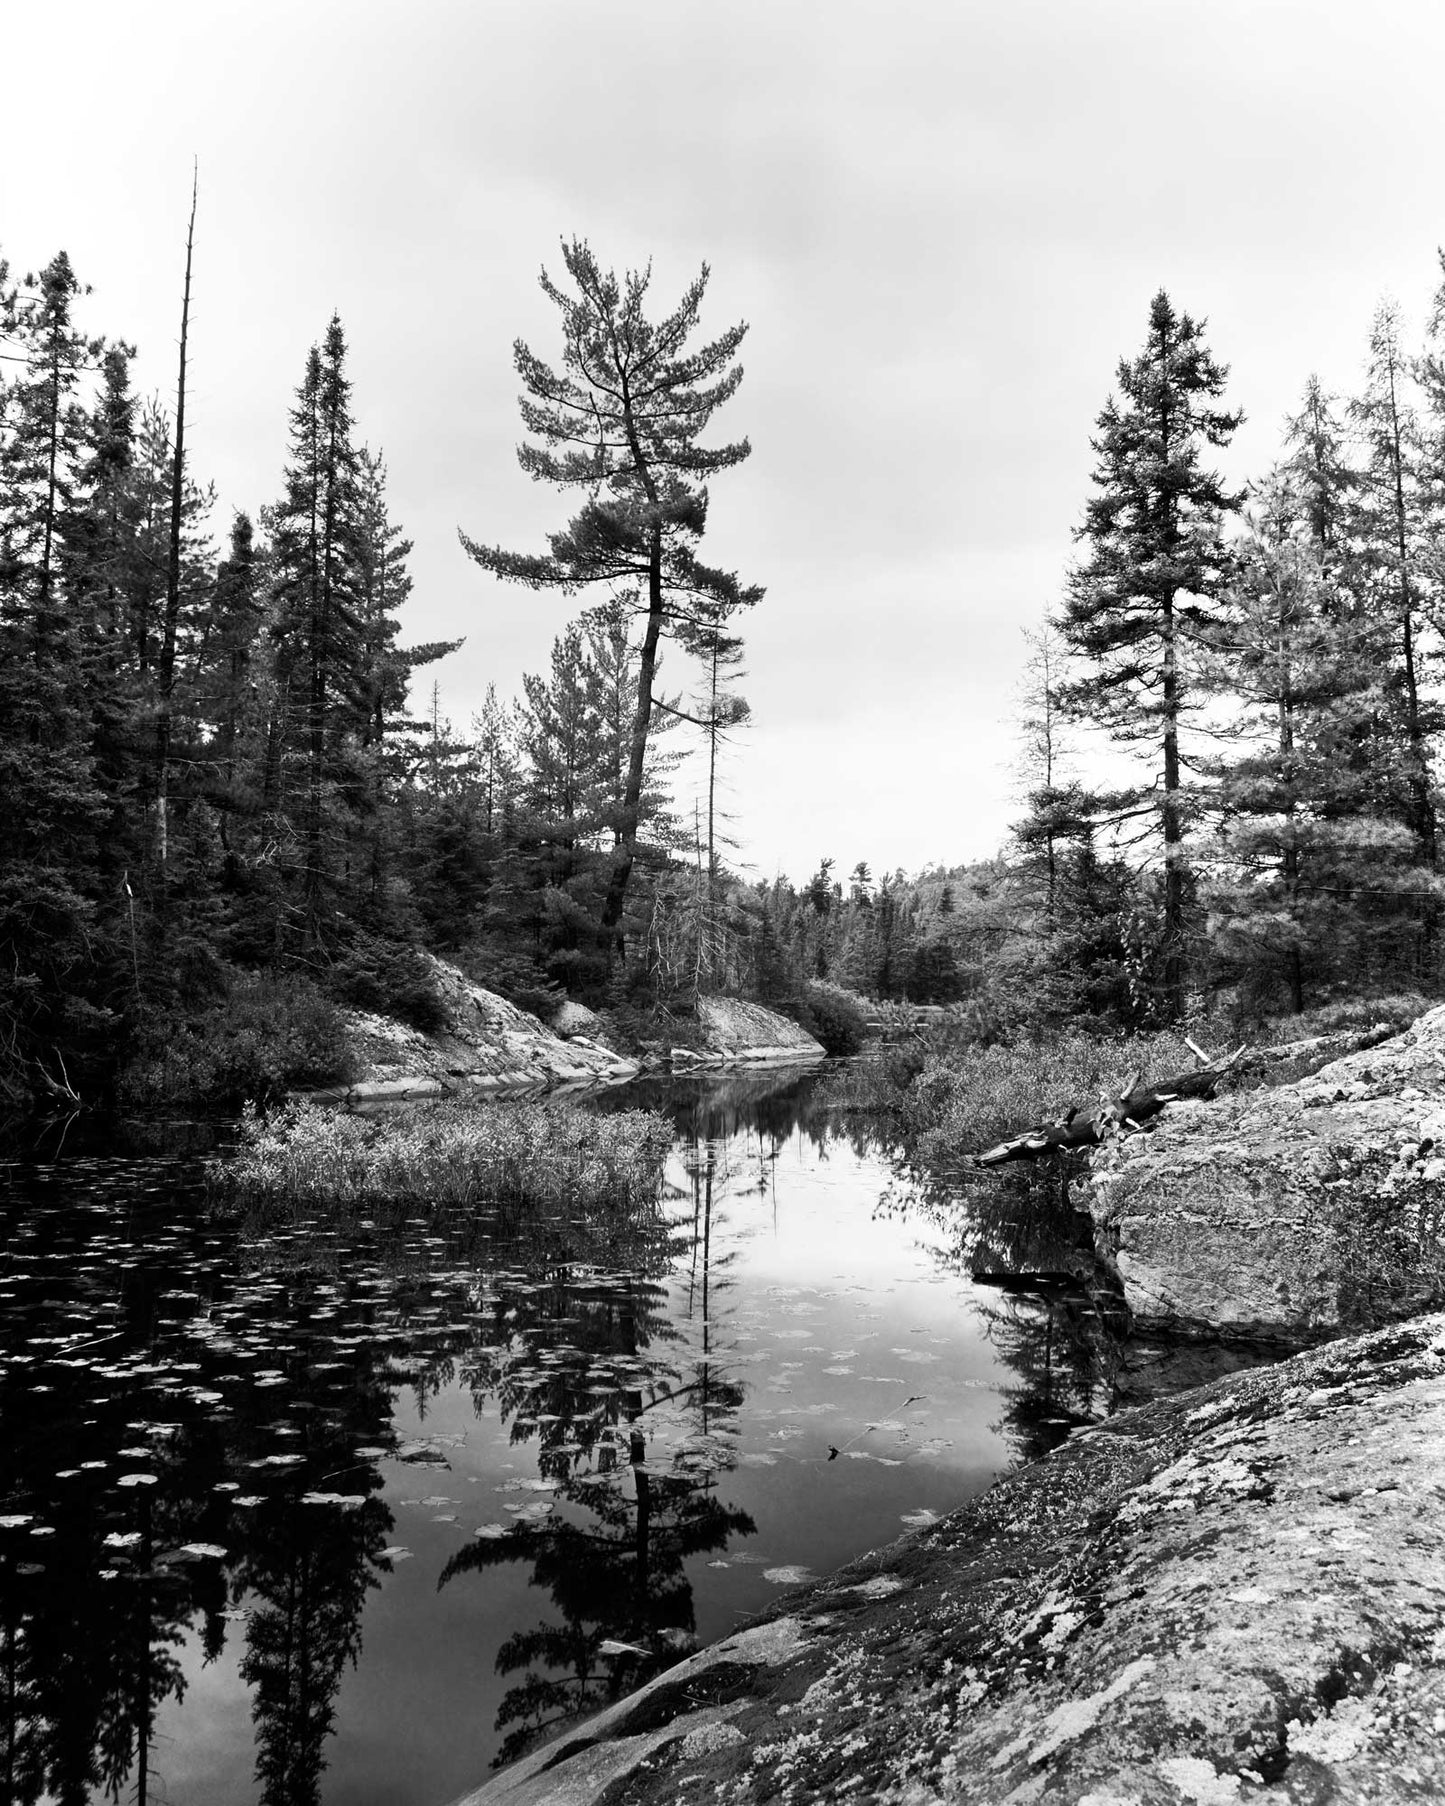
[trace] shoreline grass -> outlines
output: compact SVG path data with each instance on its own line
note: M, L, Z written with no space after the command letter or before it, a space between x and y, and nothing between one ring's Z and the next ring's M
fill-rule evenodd
M300 1100L267 1118L248 1108L234 1152L209 1169L213 1193L243 1203L285 1202L343 1206L407 1199L443 1204L527 1204L630 1211L656 1205L673 1130L664 1117L640 1110L600 1116L574 1105L546 1105L538 1102L417 1104L404 1112L375 1116L352 1115Z

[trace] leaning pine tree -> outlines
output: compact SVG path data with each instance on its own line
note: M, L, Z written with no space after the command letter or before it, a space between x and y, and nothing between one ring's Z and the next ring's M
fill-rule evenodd
M1202 450L1226 446L1243 415L1216 407L1228 373L1203 344L1203 323L1177 312L1162 290L1151 303L1147 340L1139 356L1118 366L1119 395L1110 397L1098 419L1096 488L1077 536L1087 551L1073 572L1056 626L1069 649L1088 669L1064 694L1071 711L1104 727L1115 741L1144 749L1151 772L1120 798L1120 816L1146 820L1163 844L1164 908L1160 1007L1167 1017L1178 1020L1184 1009L1187 811L1180 737L1191 700L1182 651L1210 620L1232 565L1220 528L1243 499L1225 489L1218 475L1201 467Z
M710 449L697 443L715 413L737 390L743 371L733 360L747 327L740 322L709 343L689 349L710 272L705 264L672 313L654 323L644 312L651 271L629 272L622 280L601 268L585 241L575 240L561 251L575 293L564 292L543 272L540 285L561 314L564 344L560 371L546 365L518 340L514 360L526 392L520 401L524 425L535 442L518 448L522 468L535 479L584 492L583 506L542 555L518 554L461 537L464 548L483 568L506 580L570 593L598 583L635 602L643 622L625 782L601 924L609 939L621 943L623 918L637 848L661 641L710 612L719 619L759 600L762 588L742 586L734 574L700 563L696 548L707 523L707 477L741 463L751 450L746 439Z

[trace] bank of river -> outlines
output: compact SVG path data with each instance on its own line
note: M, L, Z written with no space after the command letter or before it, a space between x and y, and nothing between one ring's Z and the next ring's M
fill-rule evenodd
M10 1799L134 1797L180 1802L422 1806L452 1797L548 1725L606 1703L731 1630L792 1584L834 1568L977 1495L1019 1453L1038 1453L1089 1408L1087 1376L1070 1369L1046 1311L969 1282L956 1224L909 1208L883 1149L812 1112L813 1077L791 1074L681 1078L652 1093L679 1125L662 1213L630 1224L419 1210L227 1221L206 1214L194 1157L87 1151L16 1163L3 1170L0 1560L0 1752Z

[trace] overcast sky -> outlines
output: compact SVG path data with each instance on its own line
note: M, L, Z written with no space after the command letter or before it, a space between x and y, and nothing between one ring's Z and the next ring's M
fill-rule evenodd
M1439 98L1445 7L1358 0L895 0L888 7L845 0L385 0L66 4L6 9L0 249L21 272L65 248L93 291L86 322L139 343L138 386L171 389L192 155L200 167L188 451L219 491L218 525L279 495L289 407L308 349L337 309L347 331L359 434L387 455L393 513L416 541L408 639L467 635L438 674L446 712L464 725L492 680L504 696L541 668L574 603L497 586L465 558L455 534L535 550L572 504L521 475L512 340L556 356L556 316L536 287L562 236L583 235L617 269L651 260L660 311L706 260L713 268L703 329L749 321L743 386L714 431L752 439L752 460L715 482L705 555L768 589L746 626L753 721L729 765L740 852L758 874L805 877L821 856L911 870L991 854L1014 815L1010 711L1027 629L1053 605L1088 489L1091 425L1160 285L1208 326L1246 420L1228 462L1235 478L1263 470L1311 369L1339 391L1357 384L1371 312L1389 292L1418 326L1436 284L1445 220L1445 146Z

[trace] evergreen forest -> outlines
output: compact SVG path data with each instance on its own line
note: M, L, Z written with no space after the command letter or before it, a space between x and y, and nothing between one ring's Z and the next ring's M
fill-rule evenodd
M738 870L747 828L724 809L728 752L748 722L743 658L760 583L707 562L708 512L743 459L740 325L703 335L707 266L667 312L643 272L615 276L577 239L542 286L556 314L553 344L516 347L523 474L556 494L555 527L541 552L460 533L460 554L508 584L561 596L550 662L508 697L492 686L464 726L448 718L438 670L456 643L408 636L411 546L350 380L342 319L297 350L295 392L276 398L278 468L254 476L267 501L247 513L222 505L186 432L189 253L175 382L163 400L136 393L134 345L96 330L97 306L64 252L25 275L0 261L0 1114L19 1116L43 1100L162 1102L184 1068L196 1100L213 1103L331 1076L341 1004L432 1022L428 951L542 1015L569 996L600 1010L619 1041L682 1036L699 994L743 995L796 1016L836 1049L856 1044L863 1004L948 1005L980 1044L1074 1025L1114 1033L1200 1019L1301 1012L1357 994L1439 991L1444 962L1437 773L1445 634L1445 285L1416 345L1390 305L1370 325L1357 393L1337 396L1307 379L1271 469L1235 488L1217 470L1242 415L1202 323L1156 294L1093 427L1094 473L1055 605L1021 644L1019 818L1008 845L986 862L889 873L821 857L811 875L753 882Z

